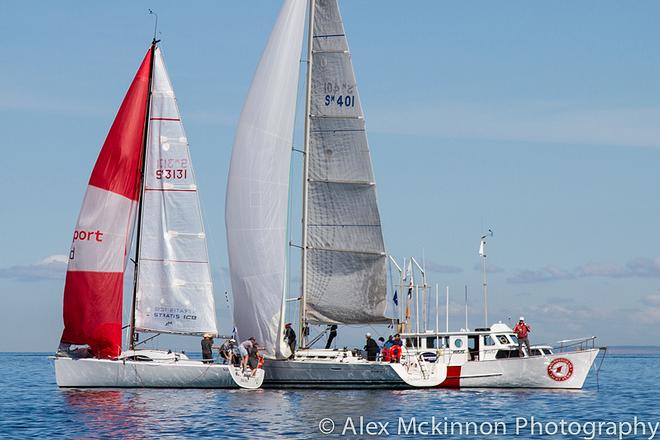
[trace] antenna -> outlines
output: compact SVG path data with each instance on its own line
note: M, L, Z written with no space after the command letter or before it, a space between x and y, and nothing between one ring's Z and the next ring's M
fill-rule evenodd
M148 9L149 13L149 15L153 15L155 17L154 32L153 37L153 41L156 42L157 33L158 25L158 14L153 11L152 9Z
M484 327L488 328L488 301L487 278L487 273L486 260L487 256L485 248L486 243L486 239L488 236L493 237L493 231L489 227L488 234L481 235L480 243L479 254L482 258L483 284L484 308Z

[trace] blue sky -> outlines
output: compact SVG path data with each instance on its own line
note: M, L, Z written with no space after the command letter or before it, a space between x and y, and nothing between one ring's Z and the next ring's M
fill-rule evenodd
M627 3L612 1L555 2L345 1L341 4L366 118L387 248L400 259L410 255L425 259L431 281L452 290L451 327L462 324L462 286L469 285L472 323L482 323L478 242L480 234L491 226L496 233L489 243L491 321L525 315L533 327L536 342L599 334L604 344L655 344L660 327L660 253L658 246L660 183L660 28L656 25L660 4L649 1ZM150 42L153 23L146 10L153 7L160 15L161 45L185 123L200 187L215 278L221 331L231 330L224 298L227 259L224 232L224 190L234 130L252 75L279 8L279 1L232 2L56 2L5 1L0 3L0 124L4 144L0 177L3 205L0 251L0 303L5 313L0 323L0 350L53 350L60 335L64 265L59 255L66 255L91 168L126 90ZM342 344L353 344L357 330L340 334ZM299 184L299 171L292 172L292 183Z

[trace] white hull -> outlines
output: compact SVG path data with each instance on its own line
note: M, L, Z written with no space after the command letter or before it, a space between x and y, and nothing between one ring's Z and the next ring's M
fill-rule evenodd
M266 360L264 365L265 375L263 388L312 388L365 389L375 388L382 389L425 388L438 386L445 381L447 369L445 365L414 362L396 364L392 363L370 362L360 358L353 357L350 352L339 352L331 350L305 350L306 353L293 360ZM327 359L319 359L314 357L320 355Z
M450 366L447 380L440 386L445 387L498 388L543 388L566 389L581 389L600 350L596 348L588 350L542 356L467 362L459 366ZM557 372L558 368L564 371Z
M469 388L532 388L581 389L600 350L596 348L587 350L542 356L465 362L460 365L452 365L451 358L447 364L441 355L435 363L414 363L409 367L405 355L400 364L376 362L369 362L362 359L341 356L325 359L314 359L306 355L299 359L291 360L267 360L264 366L265 371L264 388L333 388L350 389L363 388L398 389L424 387ZM331 353L333 351L315 350L314 353ZM424 368L424 374L419 370Z
M249 373L243 374L240 369L232 366L216 364L205 364L200 361L184 360L173 362L92 359L94 358L73 359L66 357L56 357L54 361L57 386L63 387L85 388L89 387L120 388L240 388L256 389L260 387L264 377L264 370L258 370L253 378Z

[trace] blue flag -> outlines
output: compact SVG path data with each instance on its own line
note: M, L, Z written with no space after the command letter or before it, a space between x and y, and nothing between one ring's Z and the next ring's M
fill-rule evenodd
M396 306L398 306L398 294L396 290L395 290L393 298L393 301Z

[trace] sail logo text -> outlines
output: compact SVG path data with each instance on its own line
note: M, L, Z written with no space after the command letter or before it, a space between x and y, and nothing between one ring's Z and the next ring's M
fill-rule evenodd
M75 230L73 236L73 240L84 241L89 241L93 240L97 242L102 242L104 233L97 229L96 231L79 230Z

